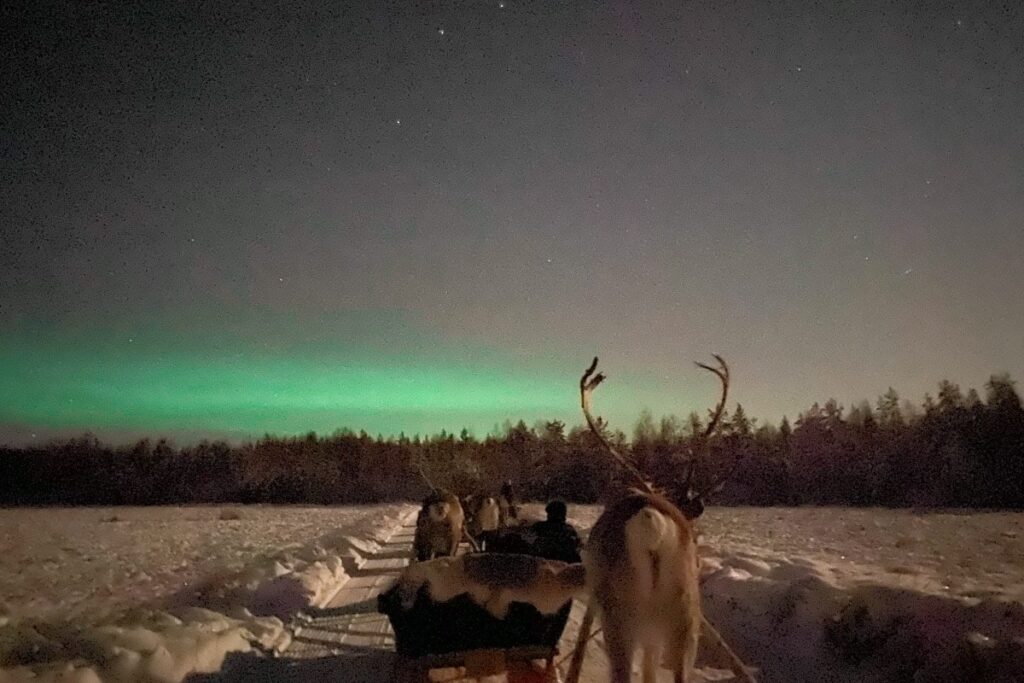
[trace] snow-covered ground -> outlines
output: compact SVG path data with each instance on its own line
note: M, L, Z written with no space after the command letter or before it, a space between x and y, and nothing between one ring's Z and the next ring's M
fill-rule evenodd
M92 616L120 608L163 601L178 592L252 565L260 560L304 547L341 529L352 535L364 532L381 518L394 517L403 506L324 507L271 506L203 507L44 508L0 509L0 615L51 618Z
M409 506L340 507L237 507L0 510L0 669L0 680L180 681L191 671L215 671L228 651L279 647L289 636L283 622L303 606L321 603L413 508ZM825 508L711 508L701 521L704 603L708 617L765 682L826 681L1024 681L1024 513L955 513ZM585 532L598 516L599 507L570 506L570 518ZM541 506L528 506L527 513L540 518Z
M1024 603L1024 512L915 512L907 510L814 507L794 508L710 508L698 523L707 550L716 555L753 554L766 559L803 558L827 567L844 586L859 582L875 582L939 595L967 598L1001 598ZM601 511L598 506L570 506L570 518L583 529L588 529ZM543 517L542 506L528 506L529 515Z
M216 671L228 652L260 647L268 650L283 647L289 636L283 622L305 607L324 603L365 556L414 509L406 504L339 508L311 507L236 507L17 509L0 512L0 681L47 680L179 681L192 672Z
M875 509L819 508L710 508L701 522L704 612L747 663L760 669L762 681L937 682L1024 681L1024 514L896 511ZM589 528L600 512L597 507L570 506L570 518L582 528Z

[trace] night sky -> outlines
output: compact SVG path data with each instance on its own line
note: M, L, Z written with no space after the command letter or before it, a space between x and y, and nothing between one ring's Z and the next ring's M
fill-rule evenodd
M773 421L832 395L846 405L894 387L916 403L943 378L979 388L996 371L1024 378L1024 17L1019 2L464 2L100 3L4 2L0 7L0 155L0 442L22 443L87 430L114 440L166 433L180 441L352 428L386 433L471 429L480 437L505 420L556 418L579 424L576 381L595 353L611 378L595 400L598 410L628 432L641 408L683 415L715 402L716 380L691 364L720 352L733 367L733 396L753 415Z

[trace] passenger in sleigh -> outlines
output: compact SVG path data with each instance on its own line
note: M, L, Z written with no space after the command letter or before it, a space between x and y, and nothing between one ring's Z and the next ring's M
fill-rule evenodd
M581 543L577 530L567 522L567 508L566 503L560 500L552 500L547 504L545 509L547 517L545 521L535 522L530 528L535 537L534 543L536 555L548 559L558 560L569 563L577 563L581 561L580 551Z
M560 500L553 500L546 505L547 519L526 526L512 527L502 531L488 546L489 552L525 554L570 563L581 562L580 553L581 544L578 531L566 521L567 515L566 504Z

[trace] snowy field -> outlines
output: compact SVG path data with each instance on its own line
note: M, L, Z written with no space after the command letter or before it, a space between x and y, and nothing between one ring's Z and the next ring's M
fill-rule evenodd
M834 578L843 585L876 582L939 595L966 598L1000 598L1024 603L1024 512L915 512L907 510L844 508L711 508L698 522L706 552L716 555L754 554L765 559L804 558L829 569ZM589 528L601 512L598 506L570 506L570 517L582 529ZM543 516L542 506L530 506L530 516Z
M867 683L895 681L967 683L1024 681L1024 513L980 512L918 512L898 510L831 508L710 508L700 522L704 611L747 664L759 668L762 682L831 681ZM601 512L592 506L570 506L570 517L580 528L588 528Z
M0 518L0 615L51 618L90 618L125 607L163 603L184 598L188 590L259 562L303 547L340 530L359 534L381 517L394 516L402 506L306 507L294 506L156 507L1 509Z
M288 618L305 607L321 604L414 508L410 506L360 507L231 507L32 509L0 510L0 655L0 681L181 681L191 672L217 670L227 651L278 648L288 639ZM748 664L756 666L765 682L828 681L1024 681L1024 514L927 512L825 508L711 508L701 522L704 605L707 615ZM570 518L585 532L601 512L595 506L570 506ZM540 518L542 506L530 505L526 514Z
M95 683L99 681L178 682L190 674L217 671L229 652L274 651L287 646L291 635L286 622L301 610L326 602L368 554L416 508L406 504L350 507L200 507L0 509L0 683L14 681Z

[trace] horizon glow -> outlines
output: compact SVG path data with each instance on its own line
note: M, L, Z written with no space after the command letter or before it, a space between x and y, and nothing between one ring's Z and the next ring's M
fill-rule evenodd
M377 351L341 332L312 343L285 342L278 333L272 345L237 336L194 331L186 335L165 329L131 336L109 334L110 326L62 336L41 329L0 338L0 425L15 435L12 441L33 442L32 434L67 435L88 431L118 441L129 435L167 435L189 441L206 434L239 440L270 434L330 433L342 427L387 435L469 431L484 434L506 421L560 419L571 425L580 422L576 382L568 368L554 371L552 363L526 364L511 357L467 346L450 348L421 329L398 323L376 333L394 342ZM628 432L640 408L631 402L654 395L625 385L606 392L600 405L606 413L626 420L615 426Z

